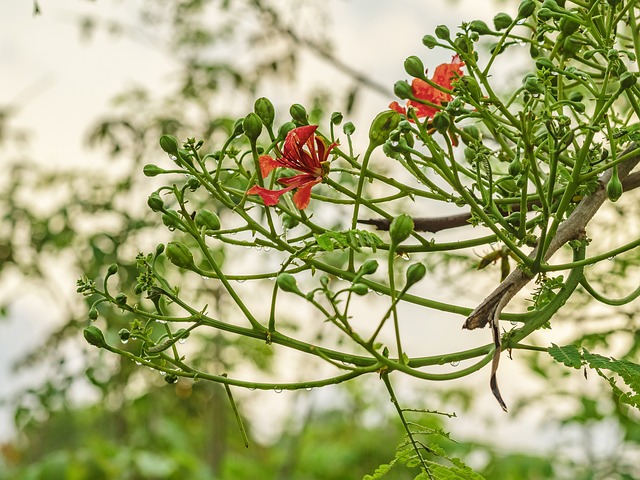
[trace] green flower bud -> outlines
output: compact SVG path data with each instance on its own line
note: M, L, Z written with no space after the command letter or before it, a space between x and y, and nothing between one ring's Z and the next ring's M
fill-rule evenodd
M414 223L412 219L408 214L402 214L392 220L389 230L390 237L392 246L397 246L409 237L413 231Z
M99 315L99 313L96 307L94 306L92 306L88 313L88 316L91 321L95 321L98 317Z
M244 131L243 128L243 120L245 119L238 119L235 123L233 128L232 135L234 137L236 137L242 135Z
M469 30L476 32L480 35L484 35L493 33L492 31L487 25L484 21L479 20L475 20L469 23Z
M560 21L559 26L562 33L566 36L568 36L576 32L580 26L580 23L570 17L563 16Z
M461 84L468 93L472 100L473 100L477 103L479 103L482 96L482 93L479 85L477 81L474 77L468 76L463 76L458 80L458 84Z
M511 224L515 226L519 226L521 222L522 216L521 212L517 211L519 212L514 212L507 217L506 216L506 221Z
M103 348L107 345L103 334L99 328L93 325L92 325L85 328L83 332L84 337L86 341L90 344L99 348Z
M343 132L348 136L353 135L353 132L354 134L356 128L352 122L348 122L344 124L343 128Z
M446 40L450 38L450 32L449 28L445 25L438 25L435 30L436 37L443 40Z
M480 141L480 132L476 125L467 125L462 128L463 132L469 136L461 136L463 143L468 145L473 141ZM471 136L471 139L467 138Z
M411 87L406 81L402 80L394 83L394 93L398 98L403 99L413 99L413 92Z
M633 86L637 83L637 77L632 73L627 71L623 73L620 77L620 88L621 90L625 90L632 87Z
M286 122L279 127L277 138L280 139L284 139L289 132L295 128L296 128L295 124L292 122Z
M582 92L576 91L575 91L571 93L568 98L571 102L580 102L582 101L584 97Z
M109 266L107 270L107 276L112 276L116 274L118 270L118 265L114 263Z
M623 187L621 182L618 176L617 169L612 173L613 174L606 186L607 195L610 201L615 202L622 196L623 191Z
M517 18L520 19L527 18L532 15L536 8L536 4L534 0L523 0L520 5L518 10L518 14Z
M203 227L208 230L219 230L221 226L220 218L213 212L207 209L200 209L196 214L194 220L197 227L201 228Z
M447 130L450 125L450 120L449 115L445 112L440 111L435 114L432 120L432 124L436 131L442 134L446 134Z
M438 44L437 40L434 36L430 35L425 35L422 40L423 46L424 44L427 48L431 49L435 48Z
M163 224L171 230L179 229L177 230L183 230L183 227L181 223L181 219L177 211L173 210L169 210L162 214L162 220Z
M302 105L298 104L293 104L290 108L290 114L293 120L297 123L301 125L308 125L308 115L306 109Z
M396 129L401 119L401 115L399 113L392 110L388 110L380 113L376 116L371 125L369 132L369 141L372 146L379 146L385 143L392 131Z
M294 276L290 274L286 273L280 273L276 280L277 285L282 291L294 293L299 295L303 295L297 286L297 282Z
M426 268L424 264L419 262L420 263L415 263L408 267L406 274L406 283L405 288L408 288L421 280L426 274Z
M336 125L340 125L341 124L343 120L343 116L342 113L338 112L334 112L331 116L331 120L332 124Z
M411 56L406 59L404 63L404 67L406 72L413 77L420 78L424 78L425 74L425 69L422 61L416 56Z
M164 210L164 202L157 191L151 194L148 198L147 203L151 210L155 212L159 212Z
M352 285L349 290L353 292L357 295L361 296L365 295L369 292L369 288L364 284L360 283L355 283L357 284Z
M524 89L530 93L534 95L538 95L543 94L545 90L536 77L530 76L525 79L524 85Z
M177 140L174 136L165 134L160 137L159 143L162 150L171 155L177 156L179 146Z
M166 172L165 170L153 164L148 164L143 167L143 174L148 177L154 177L158 175L162 174Z
M173 384L177 383L178 379L178 377L174 374L166 374L164 377L164 381L169 384Z
M581 50L584 45L583 41L578 38L578 37L574 35L569 35L571 36L566 37L563 43L563 53L566 58L571 58L575 57L577 53Z
M359 269L358 272L361 276L369 275L374 273L378 270L379 265L377 261L373 259L369 259L364 262Z
M544 21L546 21L559 15L548 8L540 8L538 11L538 18Z
M537 69L547 69L554 70L555 68L554 64L553 63L549 58L545 57L539 57L538 59L537 57L535 64Z
M510 176L515 177L520 174L520 173L522 169L522 165L521 161L517 158L516 158L511 162L510 163L508 168L508 172Z
M165 248L165 245L163 244L158 244L156 247L155 252L155 256L159 256L160 255L164 252Z
M121 341L123 342L127 342L130 339L131 335L130 331L124 328L120 330L119 329L118 336L119 336Z
M191 270L196 270L192 253L186 245L180 242L168 242L166 250L166 255L173 264L181 268Z
M260 118L257 114L252 112L245 117L243 121L243 127L244 133L249 139L252 143L256 142L262 131L262 122Z
M494 17L493 22L496 29L497 30L502 30L508 28L513 22L513 20L508 14L504 13L499 13Z
M586 106L583 104L585 103L577 102L571 102L571 107L578 113L584 113L586 109Z
M254 105L254 109L255 113L259 116L263 124L268 127L272 127L275 116L275 112L274 107L271 101L265 97L261 97L255 101Z
M294 228L299 224L299 220L295 217L285 213L285 214L282 215L281 219L283 227L290 229Z
M122 293L120 293L116 295L115 299L115 303L118 305L126 305L127 301L127 297L126 294Z

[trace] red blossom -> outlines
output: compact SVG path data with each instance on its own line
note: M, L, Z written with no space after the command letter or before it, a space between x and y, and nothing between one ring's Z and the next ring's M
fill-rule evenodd
M289 168L302 173L289 177L283 177L276 181L286 187L279 190L272 190L256 185L248 190L246 194L256 194L260 196L266 206L272 206L277 204L281 195L292 190L296 190L293 196L294 203L298 209L303 210L308 206L311 194L311 188L322 181L328 172L328 157L330 152L337 144L327 146L322 138L314 134L318 126L312 125L292 129L285 138L283 149L278 158L274 158L268 155L264 155L259 158L260 170L264 179L276 168Z
M427 117L432 118L439 109L437 106L452 99L451 95L429 84L423 80L415 77L412 83L412 92L415 97L433 104L429 105L411 100L407 101L407 106L412 106L418 118ZM463 75L462 68L464 64L456 54L452 59L451 63L442 64L437 67L431 81L447 90L452 90L452 81ZM406 109L394 101L388 106L392 109L402 114L406 114Z

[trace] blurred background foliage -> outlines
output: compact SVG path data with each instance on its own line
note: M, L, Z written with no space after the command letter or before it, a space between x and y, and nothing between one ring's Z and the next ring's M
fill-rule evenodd
M43 382L1 399L15 413L16 439L1 446L0 479L239 479L332 479L359 478L391 460L403 434L385 395L374 395L365 381L340 390L340 401L323 403L317 392L297 392L290 397L291 415L281 426L275 422L271 439L251 434L250 391L240 396L239 405L249 426L250 449L244 447L222 386L182 380L169 386L158 375L141 371L132 363L87 346L80 336L89 308L70 288L81 274L99 280L107 264L118 263L119 291L131 291L136 279L135 253L151 249L167 238L166 228L156 225L144 201L155 185L140 173L143 165L160 155L156 142L162 133L207 139L206 149L227 136L235 120L248 111L258 90L266 85L294 86L301 53L311 53L350 77L352 86L345 92L331 92L330 86L310 86L303 99L317 122L334 110L347 114L357 110L361 90L386 91L383 87L331 56L330 11L323 2L240 0L144 0L132 11L129 26L89 16L79 19L79 28L87 40L97 29L124 36L132 25L165 42L159 46L175 58L175 89L160 96L137 87L123 91L114 101L113 108L88 129L88 143L110 155L112 167L98 172L45 166L20 154L29 132L12 122L12 105L0 109L0 153L4 174L0 179L0 312L7 316L16 300L34 294L54 303L64 321L38 346L25 354L15 368L21 376L44 368ZM449 453L461 456L488 479L639 479L640 426L638 413L617 402L608 389L588 389L574 371L565 370L551 359L537 354L526 360L530 377L542 380L544 388L528 390L510 415L525 422L528 416L543 416L552 438L550 447L528 452L515 451L493 433L494 424L482 418L474 418L482 430L468 439L439 437ZM611 316L608 310L593 308L586 295L574 300L562 328L577 334L566 325L579 323L587 334L582 340L584 347L604 347L616 358L638 359L637 301ZM257 372L273 369L274 358L271 349L258 350L211 336L191 355L212 366L243 359ZM477 398L472 389L458 386L425 392L425 398L441 409L474 416ZM636 278L640 260L632 254L613 260L608 271L597 272L593 282L608 286L612 295L628 291L630 284L615 279ZM611 231L620 217L638 214L637 191L623 197L601 223L602 231ZM453 256L441 264L456 275L478 259ZM445 417L421 416L420 422L436 429L449 427ZM133 319L104 310L105 322L124 327ZM408 469L397 468L386 479L411 478ZM203 293L216 299L215 308L224 311L224 303L210 287ZM608 439L604 449L598 439L603 435ZM606 234L594 240L607 242Z

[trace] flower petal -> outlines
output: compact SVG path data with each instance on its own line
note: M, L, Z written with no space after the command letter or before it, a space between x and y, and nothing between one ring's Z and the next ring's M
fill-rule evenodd
M266 206L273 206L277 204L281 195L295 188L294 186L289 187L279 190L270 190L259 186L259 185L255 185L245 193L249 195L256 194L260 196Z
M259 157L259 161L262 178L266 178L272 170L276 168L286 166L281 163L278 159L275 159L268 155L263 155Z
M299 210L304 210L308 205L310 201L311 195L311 191L312 187L319 183L320 183L321 179L317 179L307 183L299 187L293 196L293 201L296 206Z
M393 101L389 106L390 109L395 111L403 115L406 115L406 110L405 108L400 106L397 101Z
M294 188L298 188L308 183L318 183L323 179L319 176L316 176L308 174L302 174L293 176L289 177L285 177L278 179L278 183Z

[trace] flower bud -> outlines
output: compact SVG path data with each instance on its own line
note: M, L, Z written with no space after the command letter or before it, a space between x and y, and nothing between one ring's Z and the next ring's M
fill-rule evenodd
M166 255L173 264L181 268L191 270L196 270L192 253L186 245L180 242L168 242L166 250Z
M425 75L425 69L422 61L416 56L411 56L406 59L404 63L404 67L406 72L413 77L419 78L423 78Z
M536 4L534 0L523 0L520 5L518 9L518 19L527 18L532 15L536 8Z
M115 303L118 305L123 306L121 305L126 305L127 301L127 297L126 294L122 293L120 293L116 295L115 299Z
M293 120L297 123L301 125L308 125L308 115L306 109L302 105L298 104L293 104L290 108L290 114Z
M613 174L606 186L607 195L610 201L615 202L622 196L623 191L623 187L621 182L618 176L617 170L614 170Z
M496 30L500 30L508 28L513 22L513 20L508 14L504 13L499 13L494 17L493 22L496 29Z
M515 177L520 174L520 173L522 169L522 165L521 161L517 158L516 158L511 162L510 163L508 168L508 172L510 176Z
M92 325L85 328L83 332L84 337L86 341L90 344L99 348L103 348L107 345L103 334L99 328L94 325Z
M438 44L437 40L434 36L430 35L425 35L422 40L423 46L424 44L427 48L431 49L435 48Z
M565 36L569 36L577 31L580 25L577 21L570 17L563 16L560 21L559 26L561 31Z
M356 283L351 286L349 290L353 292L357 295L361 296L365 295L369 292L369 288L364 284L360 283Z
M563 53L566 58L572 58L576 56L576 55L584 45L583 41L582 41L574 35L570 35L565 38L563 45Z
M547 69L554 70L555 68L554 64L552 62L549 58L545 57L539 57L538 59L537 57L535 64L537 69Z
M620 88L621 90L625 90L632 87L633 86L637 83L637 77L632 73L627 71L623 73L620 77Z
M413 92L411 87L406 81L402 80L394 83L394 93L398 98L403 99L413 99Z
M534 95L539 95L545 92L543 87L535 76L530 76L525 79L524 85L524 89L530 93Z
M256 142L262 131L262 122L260 118L257 114L252 112L245 117L243 121L243 127L244 133L249 139L252 143Z
M445 25L438 25L435 30L436 37L443 40L446 40L450 38L450 32L449 28Z
M173 384L177 383L178 379L178 377L174 374L167 374L163 377L165 382L169 384Z
M477 103L481 101L482 93L480 87L476 79L473 77L465 75L459 78L458 84L461 84L468 93L472 100L473 100Z
M204 227L208 230L219 230L221 225L220 219L217 214L207 209L200 209L196 214L194 219L196 226L200 228Z
M339 125L341 124L343 120L343 116L342 113L338 112L333 112L331 116L331 123L334 125Z
M353 132L354 134L356 128L352 122L346 122L343 127L343 132L348 136L353 135Z
M160 137L159 142L161 149L167 153L171 155L177 156L179 146L177 140L174 136L165 134Z
M155 212L163 211L164 209L164 202L157 191L151 194L148 198L147 203L151 210Z
M275 116L275 112L274 107L271 101L265 97L261 97L255 101L254 106L254 110L265 126L272 127Z
M298 219L295 217L285 213L285 214L282 215L281 219L283 227L290 229L295 228L299 223Z
M470 31L476 32L480 35L484 35L493 33L492 31L483 20L475 20L470 22L468 27Z
M118 270L118 265L114 263L109 266L107 270L107 276L112 276L116 274Z
M156 247L155 252L155 256L159 256L160 255L164 252L165 248L165 245L163 244L158 244Z
M480 132L476 125L467 125L462 128L463 132L469 136L462 136L462 141L467 145L473 141L480 141ZM467 137L471 137L470 139Z
M182 226L180 217L177 211L173 210L168 210L161 216L163 224L171 230L179 229L177 230L183 230L183 226Z
M295 124L292 122L286 122L279 127L277 138L280 139L284 139L289 132L295 128L296 128Z
M369 132L369 140L372 146L378 146L384 144L393 130L395 130L399 123L401 118L399 113L392 110L388 110L380 113L376 116L371 125Z
M582 101L584 97L582 92L577 91L573 91L568 97L571 102L580 102Z
M130 339L131 335L130 331L128 329L122 328L123 329L119 330L118 335L120 339L122 342L126 342Z
M290 274L286 273L280 273L277 277L276 282L278 287L282 290L286 292L297 293L295 294L303 295L297 286L297 282L294 276Z
M233 128L232 135L234 137L236 137L242 135L244 130L243 129L243 119L238 119L235 123Z
M426 266L422 263L418 262L413 264L409 266L406 272L406 283L405 288L408 288L421 280L426 274Z
M153 164L148 164L143 167L143 174L148 177L154 177L158 175L162 174L166 172L165 170Z
M450 119L448 114L439 110L434 116L432 120L432 124L436 131L442 134L446 134L447 130L450 125Z
M99 313L96 307L94 306L92 306L88 313L88 316L91 321L95 321L98 317L99 315Z
M361 276L369 275L375 273L377 270L379 265L377 261L373 259L369 259L364 262L361 266L358 271L358 274Z
M410 236L412 232L414 227L414 223L412 219L408 214L402 214L392 220L389 230L390 237L392 246L397 246L405 240Z

